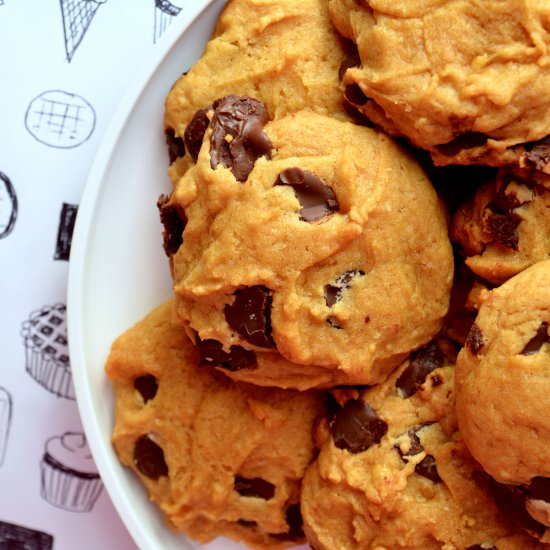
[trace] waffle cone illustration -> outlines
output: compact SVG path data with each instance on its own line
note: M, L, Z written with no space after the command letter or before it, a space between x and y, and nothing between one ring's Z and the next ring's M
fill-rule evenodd
M67 60L70 62L75 52L83 38L100 5L107 0L60 0L60 4L63 22L65 45Z

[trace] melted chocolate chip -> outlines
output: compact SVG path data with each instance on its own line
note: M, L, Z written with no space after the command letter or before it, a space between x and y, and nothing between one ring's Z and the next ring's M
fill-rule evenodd
M519 238L518 227L523 218L512 212L507 213L508 214L494 213L490 214L487 220L488 229L496 242L504 246L513 250L518 250Z
M234 294L235 297L233 303L226 305L224 309L225 318L230 327L240 335L248 342L256 346L264 348L271 348L275 346L271 334L271 307L272 299L270 290L263 286L258 285L237 290Z
M211 122L212 132L210 140L211 150L211 166L213 170L220 164L230 169L238 182L245 182L256 161L260 156L269 156L272 148L272 142L262 129L269 120L267 111L263 103L257 100L246 96L229 95L215 101L213 105L214 111L213 117Z
M188 152L195 162L196 161L201 148L204 135L208 127L210 121L207 115L209 108L198 109L184 131L184 142Z
M525 355L532 355L537 353L545 343L550 342L550 338L548 332L548 323L544 320L539 326L536 333L527 343L520 354Z
M287 185L292 187L301 206L299 213L302 220L308 222L313 222L325 217L338 210L339 205L333 190L323 182L323 180L313 173L296 167L286 169L278 175L275 185Z
M134 381L134 387L140 394L145 404L156 396L158 388L158 383L156 377L150 374L146 374L136 378Z
M344 94L345 99L350 103L355 106L361 106L366 104L370 99L362 90L357 84L350 84L345 87Z
M435 483L442 482L437 470L435 458L431 455L426 455L415 467L415 472L420 475L430 480Z
M275 486L271 483L261 478L247 478L239 476L235 476L234 485L234 490L244 497L254 497L266 500L273 498L275 491Z
M467 132L457 136L447 143L436 146L439 152L446 156L455 156L463 150L471 149L485 145L490 136L479 132Z
M285 541L287 540L292 541L297 541L302 539L306 536L303 531L303 522L299 502L288 506L285 512L285 517L289 530L285 533L278 533L270 535L275 539Z
M359 276L363 276L366 274L361 270L351 270L337 276L333 284L324 285L324 296L327 307L331 307L341 300L343 292L349 288L353 279Z
M330 424L330 429L336 448L345 449L353 453L359 453L365 451L371 446L378 443L387 432L388 426L386 422L378 416L369 404L359 400L349 400L341 409L337 411L333 419Z
M417 433L425 425L420 425L409 429L407 433L408 438L409 436L410 444L408 449L406 453L402 451L400 446L396 445L395 447L399 453L404 462L408 462L408 457L413 456L418 454L424 450L424 448Z
M183 234L187 221L186 216L176 207L168 204L169 198L167 195L161 195L157 202L161 223L164 229L163 234L163 247L167 257L175 254L183 242Z
M546 530L546 526L533 518L527 511L525 507L525 503L527 496L525 489L520 486L515 486L502 484L490 479L489 484L490 491L498 507L503 515L511 522L517 525L536 537L542 536Z
M402 398L408 398L415 394L425 381L428 375L434 370L443 366L444 362L444 355L435 341L433 341L411 354L409 364L396 381L396 386Z
M161 447L151 439L150 435L143 435L137 440L135 444L133 457L136 468L144 475L152 480L156 480L160 477L168 475L168 467L165 461L164 453Z
M202 367L206 365L213 366L217 366L232 371L237 371L243 369L250 369L256 367L256 357L254 352L237 345L232 345L229 352L223 351L223 345L219 341L212 339L201 340L197 338L196 344L199 350L200 356L199 363Z
M465 347L469 349L474 355L478 355L481 351L485 344L482 332L478 325L475 323L473 323L469 331L465 341Z
M168 127L165 131L165 138L168 150L168 154L170 163L172 163L179 157L183 157L186 151L183 139L175 135L175 131Z
M550 478L538 476L532 479L528 489L531 498L544 501L550 503Z

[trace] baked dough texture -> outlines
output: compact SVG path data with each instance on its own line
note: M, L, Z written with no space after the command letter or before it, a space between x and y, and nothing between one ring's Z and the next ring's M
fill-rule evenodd
M473 197L460 207L453 217L450 234L452 239L458 246L465 258L465 263L475 274L494 285L500 284L534 263L547 259L550 253L550 190L530 178L528 174L516 173L501 169L495 178L480 188Z
M302 492L302 511L308 540L316 550L403 549L408 550L486 548L511 549L543 547L507 522L498 510L489 493L488 477L470 456L457 431L454 409L454 353L445 341L435 341L415 353L382 384L366 389L336 391L334 411L318 434L321 444L320 454L305 474Z
M230 376L265 385L303 388L341 383L374 383L382 380L410 351L428 342L438 331L448 306L454 267L445 211L425 174L413 158L381 132L304 110L273 121L265 121L261 140L257 135L247 142L270 144L269 151L250 163L245 178L233 164L212 166L219 142L219 106L208 115L214 120L206 131L197 161L179 182L165 206L184 213L186 222L181 243L171 258L178 317L200 341L217 342L226 354L243 348L253 355L248 368L226 365ZM231 97L219 101L257 105L256 99ZM242 157L238 143L247 139L232 136L230 142ZM259 129L258 122L242 124Z
M113 385L115 397L115 424L112 436L113 445L121 462L133 470L145 487L149 496L165 514L170 526L204 544L220 534L244 542L251 547L279 549L299 544L304 540L299 509L300 484L305 468L313 458L314 448L311 433L314 420L323 408L323 400L318 392L294 392L235 383L219 373L197 366L198 353L181 328L172 324L172 303L169 301L159 306L118 338L113 344L106 366L106 372Z
M458 356L457 367L457 412L460 429L471 453L496 481L515 493L515 498L523 502L536 522L528 529L549 542L545 526L549 526L550 493L543 488L550 486L550 465L548 459L548 442L550 438L548 419L550 376L550 337L548 331L550 320L550 260L544 260L526 269L500 286L486 293L465 345Z
M188 126L198 110L206 108L217 98L230 94L248 95L263 100L272 119L306 108L322 114L348 119L339 87L339 68L346 55L345 45L329 21L327 2L323 0L229 0L201 57L189 70L176 81L167 96L165 104L164 126L171 144L179 143L172 158L182 156L168 171L175 182L193 161L193 148L184 144L190 139Z
M415 145L430 152L435 162L441 164L534 164L533 147L547 146L544 140L550 133L550 99L547 91L550 85L550 6L547 2L524 0L422 0L413 2L408 0L329 0L332 19L339 32L356 43L361 64L347 70L344 79L348 99L363 113L391 134L405 136ZM544 172L548 161L548 155L539 167Z

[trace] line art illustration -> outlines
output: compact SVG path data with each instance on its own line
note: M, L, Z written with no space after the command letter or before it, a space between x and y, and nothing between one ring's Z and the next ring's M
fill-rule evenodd
M71 61L77 49L85 35L100 5L105 3L108 0L60 0L60 5L63 23L64 38L67 61Z
M66 319L66 304L58 303L51 306L45 306L38 310L32 312L27 320L23 322L21 330L25 352L25 368L32 378L48 391L60 397L72 400L76 400L69 360Z
M70 512L90 512L102 492L103 484L91 455L84 433L67 431L60 435L51 437L45 442L44 449L40 464L41 480L41 497L52 505Z
M0 466L2 466L6 455L8 438L11 426L13 407L11 394L4 388L0 386Z
M16 192L10 180L6 174L0 172L0 239L8 236L12 231L15 225L18 209L18 204Z
M89 139L95 127L96 119L95 111L90 103L79 95L60 90L47 90L36 97L30 102L25 115L25 125L30 134L38 141L48 146L59 148L72 148L80 145Z
M11 549L38 550L51 550L53 547L54 537L47 533L16 524L0 521L0 548Z
M56 260L62 260L69 261L70 253L73 232L77 214L78 206L73 204L63 203L62 205L59 222L54 258Z
M155 44L175 17L181 12L181 8L173 4L168 0L155 0L154 17L154 33L153 40Z

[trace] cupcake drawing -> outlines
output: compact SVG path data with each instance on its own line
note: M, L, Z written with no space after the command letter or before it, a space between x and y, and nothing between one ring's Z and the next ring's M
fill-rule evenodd
M31 313L28 320L23 323L21 333L24 341L26 370L44 388L58 396L74 400L75 395L69 361L66 322L66 306L60 303L49 306L45 306L38 310Z
M7 443L11 425L12 413L12 399L10 393L4 388L0 386L0 467L3 464L7 448Z
M66 432L59 436L53 436L46 441L44 453L40 462L41 478L41 496L49 503L59 508L73 512L88 512L92 510L94 505L101 493L103 485L92 458L85 435L79 432Z

